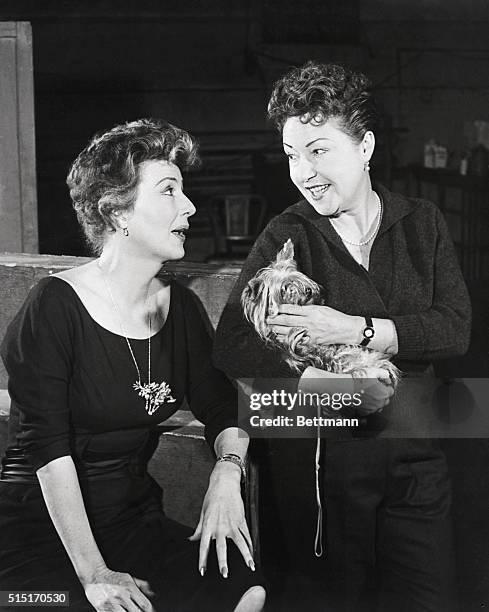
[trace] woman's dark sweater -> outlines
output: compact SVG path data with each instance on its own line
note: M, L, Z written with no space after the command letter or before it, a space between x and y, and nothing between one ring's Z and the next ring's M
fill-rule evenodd
M240 297L244 287L259 269L270 264L287 239L291 238L294 244L296 260L301 271L324 287L327 305L347 314L391 319L396 327L399 349L395 361L404 372L423 372L432 361L462 354L467 350L470 336L471 310L468 294L445 221L439 209L432 203L390 192L381 186L376 186L384 207L382 223L372 246L368 271L355 261L345 247L326 216L322 216L304 200L288 208L270 222L256 242L245 264L222 315L217 331L214 352L215 364L231 377L259 377L274 378L295 376L274 349L267 348L243 317Z

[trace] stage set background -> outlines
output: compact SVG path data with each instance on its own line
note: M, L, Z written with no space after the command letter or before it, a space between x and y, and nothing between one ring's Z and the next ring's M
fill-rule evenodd
M146 116L162 117L189 130L200 140L204 166L186 179L187 190L197 206L188 243L188 260L204 261L216 251L207 208L213 195L260 193L268 202L268 217L279 212L298 197L289 182L279 140L265 120L265 109L272 82L289 66L311 58L346 63L370 74L385 115L372 172L394 189L413 195L420 193L441 205L457 246L474 305L474 334L468 357L441 365L441 371L453 377L472 376L487 377L489 369L488 224L489 198L488 177L458 177L459 163L473 145L470 127L476 120L489 120L489 3L485 0L303 0L137 0L1 0L0 22L30 22L32 29L38 234L39 253L87 255L72 211L64 181L69 164L94 132L120 122ZM489 481L487 440L447 442L446 449L454 480L458 551L465 573L459 579L467 601L475 608L488 601ZM448 172L423 171L423 145L432 138L449 151Z

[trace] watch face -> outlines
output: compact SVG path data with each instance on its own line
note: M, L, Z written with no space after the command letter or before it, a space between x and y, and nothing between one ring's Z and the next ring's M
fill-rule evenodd
M367 327L363 332L363 334L365 338L372 338L374 335L374 329L369 327Z

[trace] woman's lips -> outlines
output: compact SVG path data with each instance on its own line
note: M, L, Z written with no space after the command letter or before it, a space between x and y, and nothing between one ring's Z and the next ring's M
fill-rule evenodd
M330 184L319 184L321 185L317 185L306 187L306 188L309 192L314 200L318 200L322 198L324 194L329 190Z
M185 241L186 237L186 234L188 230L188 228L178 228L171 231L171 233L172 233L180 239L180 240Z

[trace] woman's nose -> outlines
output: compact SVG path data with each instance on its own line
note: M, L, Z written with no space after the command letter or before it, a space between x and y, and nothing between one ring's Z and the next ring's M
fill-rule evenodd
M315 165L311 160L305 157L302 157L299 162L296 175L302 182L306 182L308 180L312 178L316 175Z
M196 210L196 209L194 205L190 199L184 194L182 194L183 196L182 206L183 212L189 216L189 217L195 214Z

